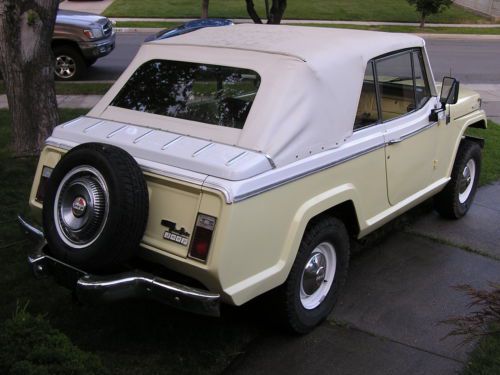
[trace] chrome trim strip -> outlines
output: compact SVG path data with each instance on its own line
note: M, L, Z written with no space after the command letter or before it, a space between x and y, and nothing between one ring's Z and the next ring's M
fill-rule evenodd
M55 142L48 139L45 141L45 145L47 146L51 146L65 150L70 150L72 147L66 144L60 143Z
M156 130L152 129L148 131L144 134L135 139L133 142L135 144L139 142L144 138Z
M264 154L264 155L273 169L277 168L276 167L276 165L274 161L271 157L270 155L266 154Z
M123 130L129 126L130 125L125 125L123 126L118 129L113 131L106 136L106 138L110 138L112 137Z
M435 126L439 122L432 122L423 127L411 132L404 135L396 139L391 140L386 143L388 145L396 144L401 142L422 132Z
M84 118L84 116L81 116L77 117L77 118L70 121L62 125L63 129L64 128L68 127L79 121L83 118Z
M379 149L385 147L385 143L380 144L372 147L349 156L326 164L290 177L248 192L240 195L235 195L230 203L234 203L239 202L262 193L271 190L302 178L325 170L346 162L374 151Z
M20 215L19 214L17 218L22 231L31 239L37 241L44 241L44 234L43 229L39 228L36 226L30 223Z
M468 116L473 113L477 111L481 110L481 108L473 110L472 111L465 114L461 116L457 117L452 120L456 121L454 120L459 120L467 116Z
M165 144L165 145L162 146L161 150L165 150L167 148L171 145L175 143L184 137L183 135L179 135L179 136Z
M205 177L204 179L200 179L190 178L188 177L171 171L167 173L167 172L160 170L155 168L149 167L139 164L142 171L161 176L171 178L190 183L201 184L205 181Z
M83 130L83 133L86 133L91 129L105 122L103 121L105 120L100 120L102 121L99 121L89 126Z
M226 166L229 166L233 164L237 161L249 153L246 151L244 151L239 154L235 156L225 163Z
M216 144L212 143L209 143L193 153L192 156L193 158L198 156L198 155L202 153L208 149L214 146Z

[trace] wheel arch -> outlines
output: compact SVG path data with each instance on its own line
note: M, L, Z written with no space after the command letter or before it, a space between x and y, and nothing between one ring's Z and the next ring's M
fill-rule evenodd
M81 53L80 49L77 42L71 40L65 39L53 39L51 43L52 50L59 47L69 47L73 48Z
M313 224L321 220L326 217L334 217L342 221L346 227L349 236L355 237L359 234L360 228L360 214L361 216L359 201L355 187L349 183L335 188L325 192L319 196L314 197L304 203L297 211L292 221L286 241L285 241L281 255L281 260L285 265L281 275L281 282L285 281L296 258L301 241L308 228Z

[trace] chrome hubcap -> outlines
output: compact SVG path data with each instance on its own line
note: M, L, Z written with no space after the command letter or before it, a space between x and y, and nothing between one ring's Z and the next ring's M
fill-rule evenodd
M476 165L474 159L470 159L465 166L461 176L461 179L459 183L459 202L463 204L467 201L472 191L473 186L476 172Z
M60 55L56 57L55 70L56 75L61 78L67 79L73 77L76 71L76 64L73 58L69 56L65 55Z
M321 304L328 294L333 283L336 269L336 254L333 245L327 242L323 242L316 247L311 254L310 258L306 264L302 274L300 289L300 300L304 308L309 310L317 307Z
M90 166L82 166L73 169L67 174L61 182L57 191L55 200L54 215L57 230L61 238L64 242L72 247L80 248L89 245L94 242L102 231L108 216L109 203L109 199L107 186L103 177L96 169Z

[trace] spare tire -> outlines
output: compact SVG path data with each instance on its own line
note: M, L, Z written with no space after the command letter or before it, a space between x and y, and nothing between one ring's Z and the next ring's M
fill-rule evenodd
M48 246L47 252L57 259L87 271L99 272L112 269L130 258L138 247L146 226L148 216L149 202L147 187L142 171L132 156L122 149L111 145L96 143L84 143L70 150L55 167L47 184L43 208L43 227Z

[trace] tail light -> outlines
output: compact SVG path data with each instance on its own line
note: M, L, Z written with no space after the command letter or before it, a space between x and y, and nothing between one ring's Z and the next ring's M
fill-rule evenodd
M197 219L192 242L190 247L189 254L190 257L201 261L206 262L210 248L212 238L216 222L216 218L211 216L199 213Z
M42 170L42 171L36 195L36 201L43 203L45 193L46 185L52 173L53 170L54 169L46 166L44 166Z

